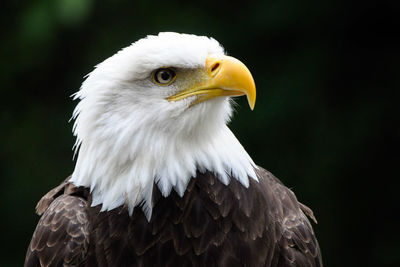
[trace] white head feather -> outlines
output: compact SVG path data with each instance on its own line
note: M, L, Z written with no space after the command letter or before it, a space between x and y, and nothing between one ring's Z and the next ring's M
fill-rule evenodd
M204 68L206 59L209 54L224 54L224 50L217 41L211 38L175 33L161 33L157 36L149 36L134 43L101 63L90 73L74 97L80 100L72 117L76 119L74 126L74 135L77 136L76 147L79 151L76 166L70 181L79 186L90 187L93 197L93 206L102 204L102 210L110 210L122 205L127 205L131 214L136 206L141 205L148 219L150 219L153 184L156 183L163 196L168 196L173 188L178 194L183 195L190 179L196 176L196 171L204 172L208 170L216 174L224 184L228 184L230 175L247 187L249 183L248 177L257 179L254 170L254 163L226 125L232 113L229 97L220 97L189 107L193 98L174 102L166 101L167 97L179 90L179 83L175 82L169 86L158 86L152 80L152 73L158 68L168 66L184 69Z

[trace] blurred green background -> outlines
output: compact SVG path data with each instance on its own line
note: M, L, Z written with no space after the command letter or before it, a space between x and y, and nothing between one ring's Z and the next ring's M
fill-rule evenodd
M327 0L317 1L274 0L270 1L146 1L43 0L39 1L6 1L1 10L1 93L3 101L0 108L1 140L0 165L1 184L0 188L1 218L0 266L21 266L32 234L39 218L33 210L40 197L70 174L74 167L71 150L74 140L71 133L72 123L68 123L75 105L70 96L79 89L83 76L91 71L93 66L139 38L162 31L173 31L212 36L223 44L229 54L241 59L253 73L258 91L256 107L252 113L248 108L245 99L238 99L237 112L230 126L256 163L268 169L294 190L300 201L312 207L319 221L314 227L322 249L325 266L400 266L398 180L400 125L398 121L399 81L399 24L395 21L400 13L395 1L360 2Z

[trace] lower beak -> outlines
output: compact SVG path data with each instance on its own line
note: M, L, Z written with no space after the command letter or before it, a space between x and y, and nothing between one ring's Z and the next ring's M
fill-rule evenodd
M241 61L229 56L209 55L206 60L206 64L205 69L207 73L206 78L192 86L192 87L167 98L170 101L177 101L191 96L198 95L198 98L190 105L194 105L216 97L227 96L239 96L246 95L250 107L253 111L256 98L256 90L253 78L247 67Z

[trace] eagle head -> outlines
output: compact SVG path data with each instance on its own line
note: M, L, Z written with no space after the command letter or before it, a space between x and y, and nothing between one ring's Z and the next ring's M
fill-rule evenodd
M231 97L246 95L251 109L254 107L256 94L254 80L245 65L235 58L225 55L223 47L215 40L207 37L168 32L144 38L123 49L101 63L89 74L79 90L73 97L80 100L73 114L75 121L73 131L77 139L76 143L77 161L71 180L75 185L90 187L93 194L92 206L102 204L102 210L110 210L122 205L127 205L131 214L135 206L141 205L148 219L151 215L151 201L153 186L157 185L164 196L168 196L173 188L178 194L183 195L190 179L195 178L197 172L213 171L223 183L228 184L230 177L237 179L246 187L249 183L249 178L256 179L254 163L226 125L232 114Z

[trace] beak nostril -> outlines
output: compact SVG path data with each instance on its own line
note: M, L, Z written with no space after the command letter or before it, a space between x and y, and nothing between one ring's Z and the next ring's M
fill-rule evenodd
M211 68L211 72L213 72L219 68L220 64L221 63L217 62L213 64Z

